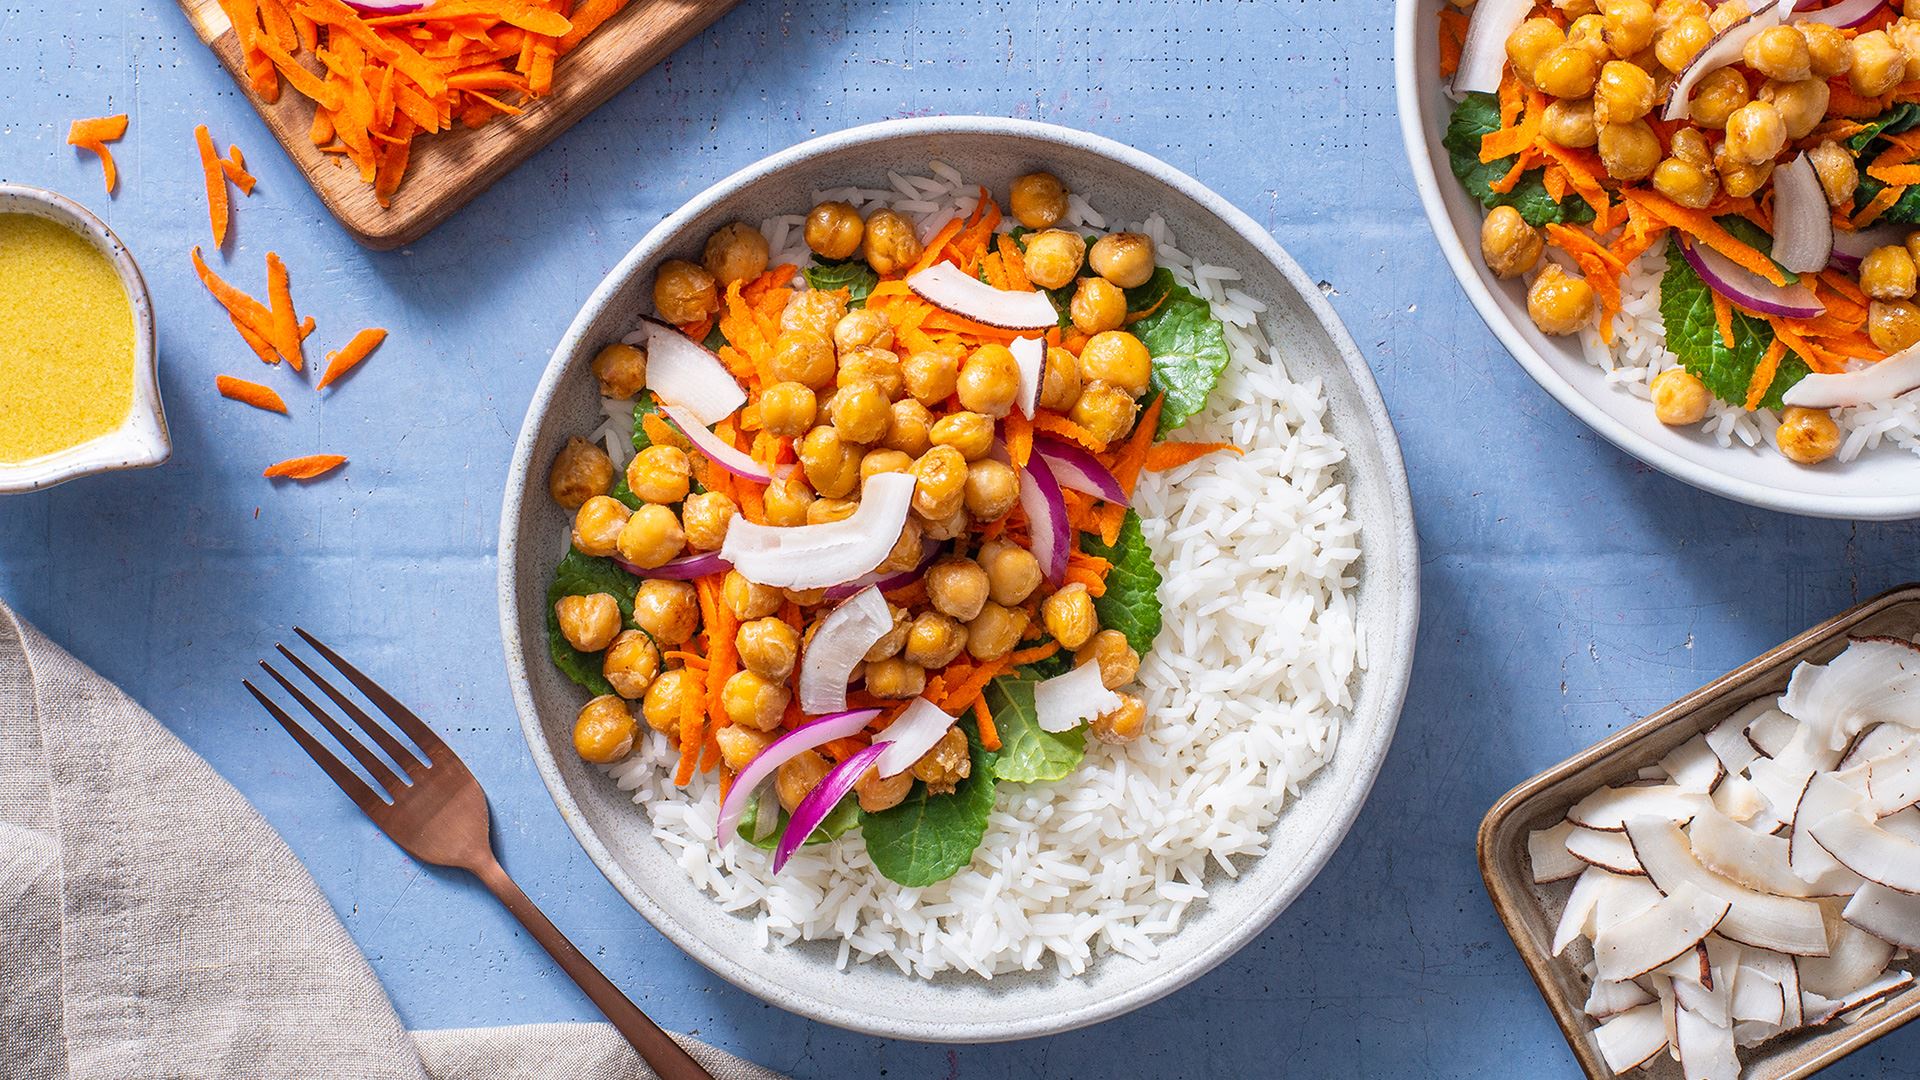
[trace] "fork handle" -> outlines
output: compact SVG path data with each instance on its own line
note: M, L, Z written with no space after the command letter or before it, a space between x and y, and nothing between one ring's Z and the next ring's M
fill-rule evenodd
M584 992L662 1080L713 1080L713 1076L661 1029L581 953L514 882L497 860L489 857L471 870Z

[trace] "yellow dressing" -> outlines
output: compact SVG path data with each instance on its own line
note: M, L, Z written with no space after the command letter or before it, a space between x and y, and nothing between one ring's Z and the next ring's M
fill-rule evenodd
M120 428L130 411L133 386L134 323L130 299L112 263L81 235L56 222L28 214L0 213L0 463L20 462L65 449Z

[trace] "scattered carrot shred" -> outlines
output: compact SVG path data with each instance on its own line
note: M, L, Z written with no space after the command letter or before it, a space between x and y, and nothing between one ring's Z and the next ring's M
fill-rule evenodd
M298 371L304 371L304 357L302 352L298 318L292 302L286 268L278 254L268 251L266 261L269 295L269 312L273 333L270 339L277 353Z
M216 248L224 247L229 218L226 175L222 168L207 126L203 124L195 126L194 133L203 172L213 243Z
M1143 467L1147 472L1159 472L1178 467L1220 450L1230 450L1237 454L1244 454L1240 448L1230 443L1165 442L1151 445L1146 454Z
M216 376L216 387L222 396L268 411L287 414L288 410L284 401L276 391L265 385L221 374Z
M243 194L249 196L257 183L256 178L245 170L244 163L239 159L237 146L230 146L230 157L221 159L218 163L227 180L240 189Z
M1716 290L1710 290L1715 313L1716 325L1726 348L1731 349L1735 348L1735 337L1732 322L1732 310L1729 301Z
M383 328L367 328L360 331L341 349L327 354L328 365L315 389L324 389L351 370L384 341L387 331Z
M316 454L285 460L269 466L262 475L268 478L285 478L302 481L311 480L326 474L346 463L348 459L344 455Z
M68 144L95 153L101 160L106 191L112 197L117 187L117 166L106 144L123 138L128 126L128 117L125 113L106 117L79 119L72 121L67 139Z

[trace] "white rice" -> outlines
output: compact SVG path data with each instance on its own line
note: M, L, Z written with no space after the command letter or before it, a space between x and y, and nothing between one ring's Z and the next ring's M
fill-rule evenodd
M837 965L883 958L914 977L966 970L981 976L1050 966L1071 977L1110 951L1147 960L1216 883L1265 850L1266 832L1303 783L1330 760L1351 707L1350 680L1365 664L1365 638L1353 605L1359 533L1339 477L1345 449L1325 427L1326 404L1318 380L1295 383L1258 325L1264 304L1236 288L1238 270L1190 263L1157 215L1130 227L1155 237L1161 263L1211 304L1227 326L1232 362L1205 412L1188 423L1182 438L1234 442L1246 455L1215 454L1168 473L1143 476L1135 502L1165 579L1159 593L1166 625L1139 673L1151 720L1147 735L1124 747L1089 742L1084 762L1067 778L1051 784L1000 784L986 836L969 867L931 888L903 888L874 871L859 833L799 851L776 878L767 852L743 843L716 848L717 782L704 774L683 790L669 782L676 753L654 736L609 772L649 815L653 831L696 885L751 923L758 943L772 949L803 940L837 941ZM866 211L884 204L909 215L928 237L953 215L971 213L979 189L937 161L926 176L889 175L889 189L846 188L812 193L815 200L842 198ZM806 265L798 214L762 223L776 261ZM631 429L631 406L608 402L608 423L594 436L614 444ZM1100 230L1106 221L1076 195L1070 200L1069 227Z
M1650 401L1650 384L1661 372L1680 363L1676 355L1665 347L1665 329L1659 312L1660 284L1667 265L1664 245L1656 245L1631 265L1622 281L1622 310L1614 322L1615 341L1610 349L1594 327L1581 332L1585 356L1604 371L1610 385ZM1903 447L1920 455L1920 389L1894 399L1831 412L1844 437L1835 458L1843 464L1883 445ZM1779 453L1773 436L1780 423L1777 413L1769 409L1747 410L1714 398L1698 430L1725 449L1738 445L1756 453ZM1568 270L1575 270L1570 262L1561 260Z

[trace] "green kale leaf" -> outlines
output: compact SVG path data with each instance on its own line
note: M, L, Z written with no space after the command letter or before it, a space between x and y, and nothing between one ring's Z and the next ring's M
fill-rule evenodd
M1034 681L1002 675L989 683L984 692L1002 743L994 767L994 775L1000 780L1015 782L1051 781L1066 777L1080 762L1084 753L1084 732L1078 729L1062 733L1047 732L1039 726L1034 700Z
M1737 240L1771 257L1774 240L1770 234L1749 220L1737 214L1727 214L1714 218L1716 222ZM1796 284L1800 276L1775 262L1775 266L1783 276L1787 284Z
M1158 311L1134 324L1131 331L1146 345L1152 360L1149 394L1165 393L1156 436L1162 436L1184 424L1190 417L1202 409L1230 358L1223 323L1213 315L1209 304L1181 286L1172 285Z
M772 795L770 788L757 797L750 799L736 826L739 837L744 841L768 851L775 850L792 817ZM803 843L808 846L831 842L859 824L860 813L856 797L849 796L842 798ZM778 819L775 827L760 839L754 839L758 814L763 807L770 807L777 811Z
M950 795L930 796L923 782L916 781L910 794L900 805L878 813L858 813L869 856L878 870L892 881L910 887L922 887L947 879L969 864L985 832L994 803L996 754L983 748L971 712L958 722L970 745L970 774Z
M1732 314L1734 345L1730 350L1722 339L1715 317L1711 289L1686 261L1677 241L1669 241L1667 270L1662 280L1660 308L1666 331L1666 343L1687 370L1699 378L1711 393L1729 404L1744 404L1755 366L1774 340L1772 329L1766 320L1748 315L1735 308ZM1773 410L1781 407L1780 395L1810 372L1799 356L1789 352L1782 360L1762 405Z
M1094 599L1095 610L1102 628L1120 630L1127 638L1131 647L1143 657L1148 653L1162 625L1162 614L1156 591L1162 580L1142 531L1140 519L1134 511L1128 509L1115 545L1108 548L1097 535L1082 533L1080 549L1114 564L1106 579L1104 595Z
M618 603L624 623L631 618L632 602L639 580L618 567L611 559L591 557L571 549L556 567L554 579L548 590L546 615L550 654L555 664L568 678L597 696L614 692L602 674L600 654L582 652L574 648L560 631L554 605L563 597L607 593L613 595Z
M1542 169L1527 170L1509 192L1493 192L1490 185L1505 176L1515 162L1512 156L1484 164L1478 159L1482 137L1500 128L1499 101L1493 93L1468 93L1452 115L1442 143L1448 152L1452 171L1471 197L1486 207L1513 206L1530 225L1541 226L1550 223L1584 224L1593 220L1593 208L1577 196L1558 203L1546 192Z
M827 291L845 288L849 290L849 308L862 308L879 280L878 274L866 263L857 259L841 260L823 260L816 257L815 263L802 272L810 287L817 290Z
M1178 287L1170 270L1164 266L1156 268L1151 277L1141 285L1124 290L1127 313L1132 314L1153 309L1173 292Z
M1876 224L1920 225L1920 185L1910 187L1876 219ZM1873 200L1885 186L1883 182L1861 171L1854 203L1856 207L1863 207Z
M710 351L715 351L729 344L716 319L715 323L701 344Z
M1920 105L1912 102L1900 102L1871 121L1861 130L1845 140L1847 148L1858 156L1884 134L1901 134L1920 125Z

